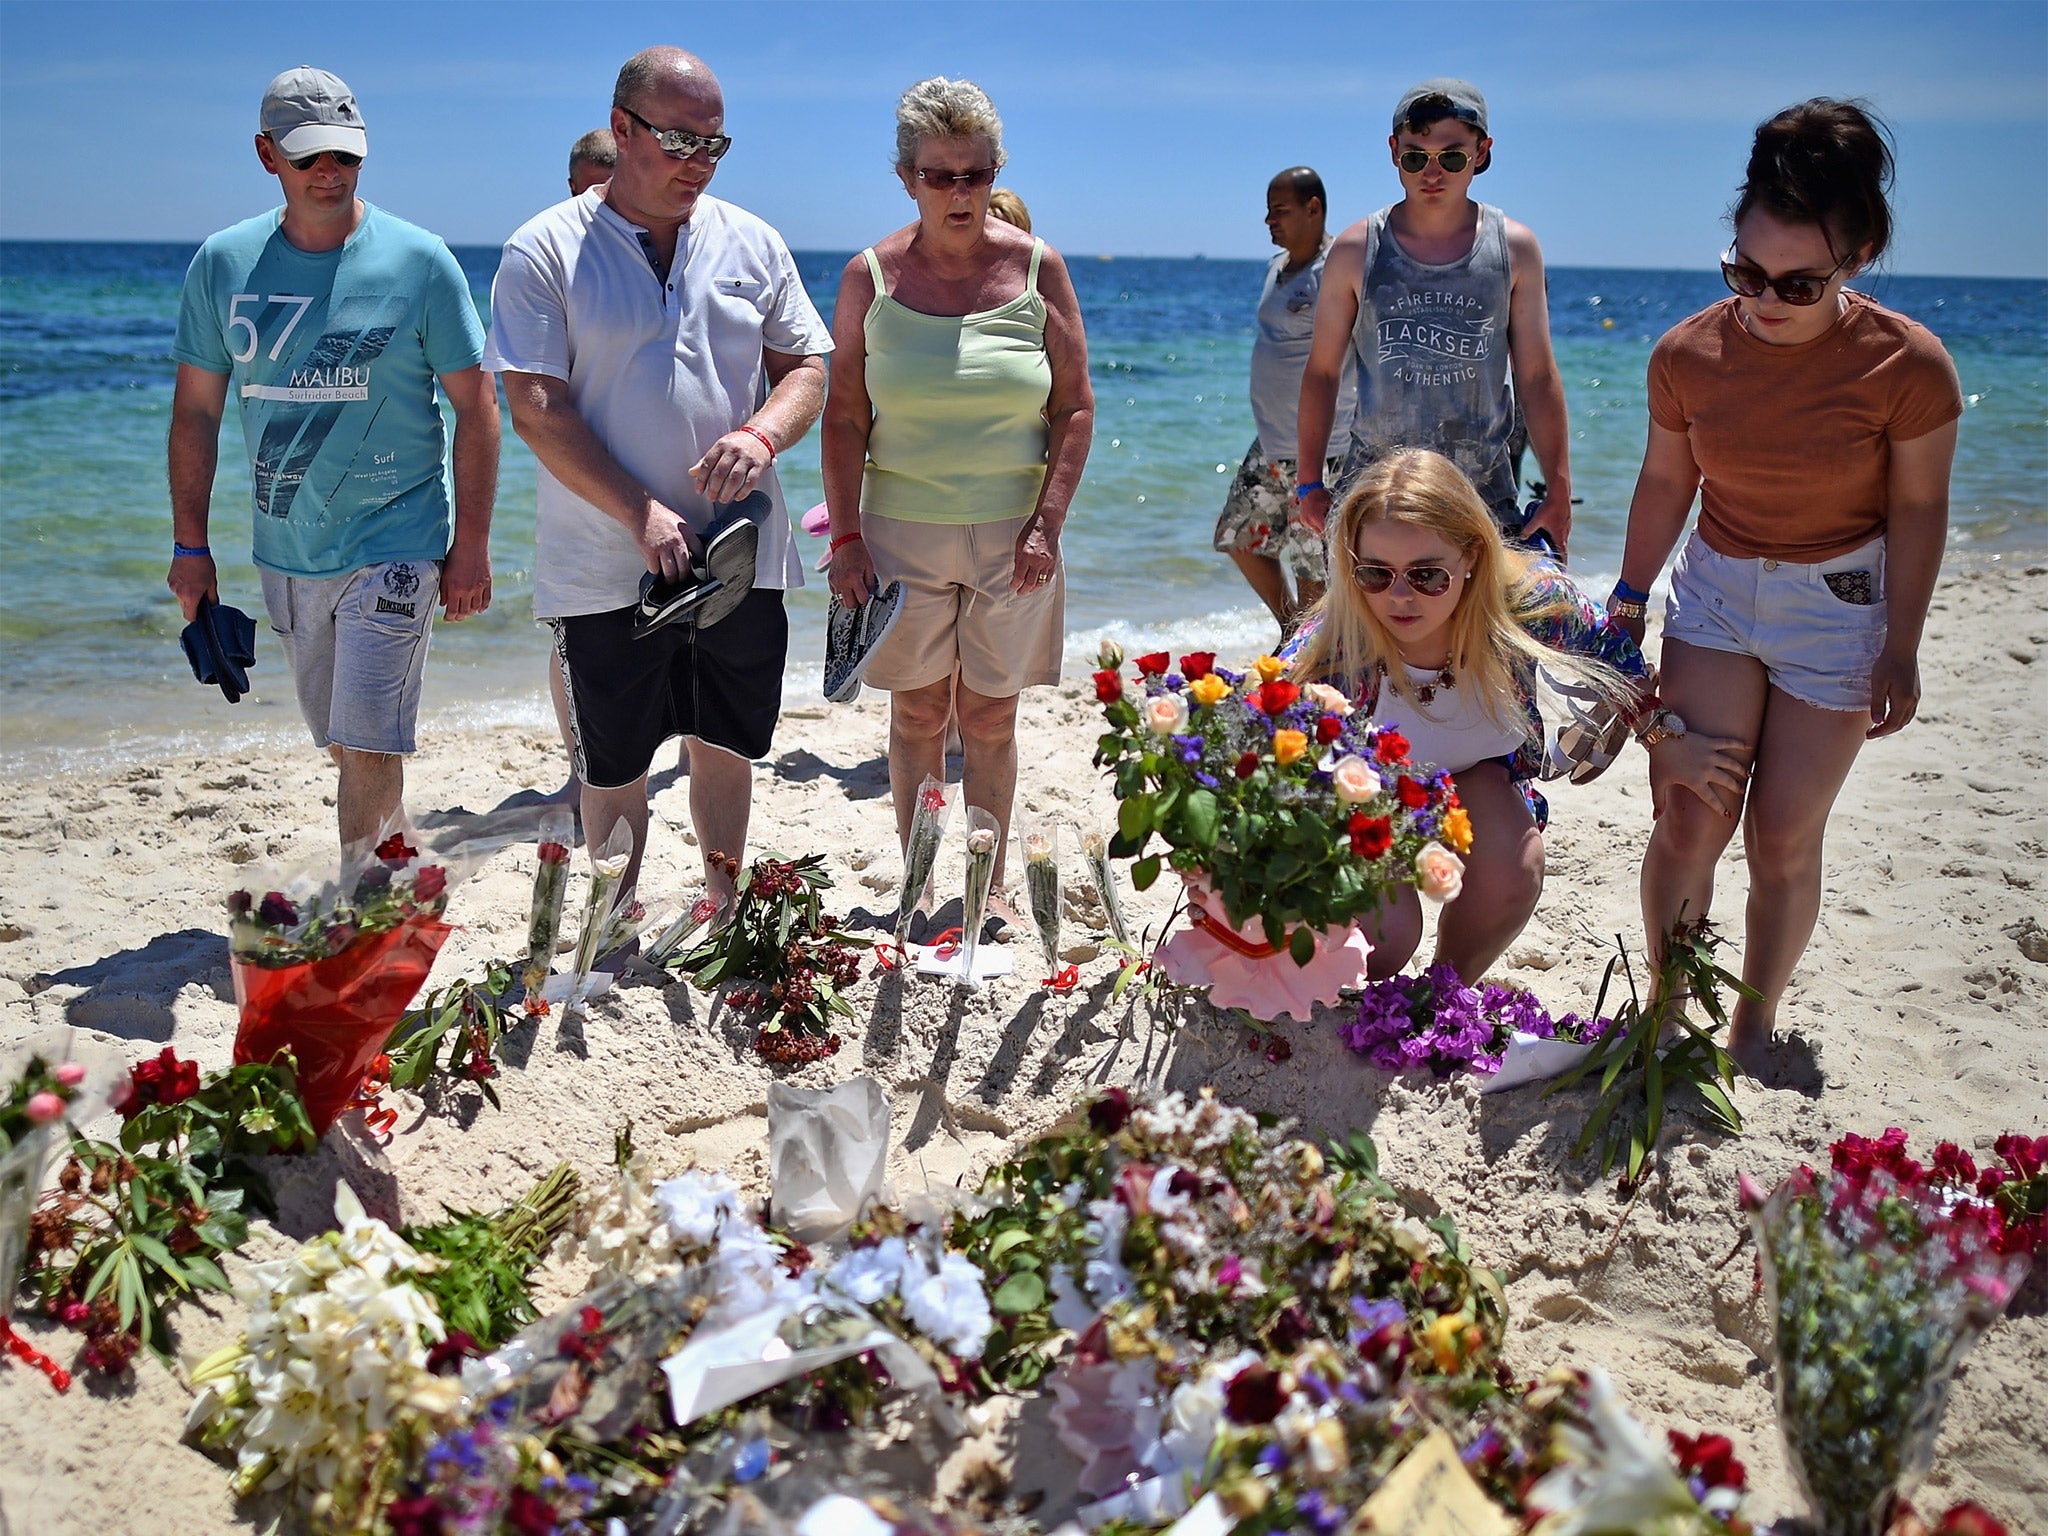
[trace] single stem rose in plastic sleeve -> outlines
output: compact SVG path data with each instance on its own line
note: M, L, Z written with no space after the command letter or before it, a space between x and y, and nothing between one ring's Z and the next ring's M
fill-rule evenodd
M904 878L899 895L895 936L900 947L915 909L923 899L936 865L939 848L951 813L945 786L935 778L927 776L920 785L905 854Z
M1135 952L1120 905L1116 876L1110 858L1108 836L1097 827L1078 831L1083 861L1104 912L1110 935L1116 946L1128 953Z
M622 819L613 829L602 848L592 856L591 877L575 959L570 999L572 1003L579 998L599 953L600 944L611 923L619 904L621 883L633 850L633 834L629 825Z
M1029 907L1046 958L1047 974L1043 984L1056 991L1070 990L1077 978L1061 967L1059 952L1061 884L1057 855L1058 838L1056 823L1025 833L1022 839L1025 878Z
M528 1000L537 1002L552 964L564 914L574 822L568 812L558 810L547 813L541 820L537 867L530 909L526 964L521 978Z
M966 812L969 826L964 887L962 928L963 932L961 980L964 985L975 987L974 964L993 877L998 834L993 817L980 807L968 806Z

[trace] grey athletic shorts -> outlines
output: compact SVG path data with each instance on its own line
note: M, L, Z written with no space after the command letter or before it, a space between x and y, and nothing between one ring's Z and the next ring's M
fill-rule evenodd
M293 673L298 703L315 744L385 754L413 754L422 679L439 587L439 564L433 561L393 561L328 578L291 577L267 569L260 573L272 631L278 635Z

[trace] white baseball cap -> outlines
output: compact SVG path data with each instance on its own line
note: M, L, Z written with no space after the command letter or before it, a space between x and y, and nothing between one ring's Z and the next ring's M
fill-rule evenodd
M296 159L330 150L366 156L366 137L363 120L352 92L336 75L304 64L278 75L269 83L262 102L261 131L287 159Z

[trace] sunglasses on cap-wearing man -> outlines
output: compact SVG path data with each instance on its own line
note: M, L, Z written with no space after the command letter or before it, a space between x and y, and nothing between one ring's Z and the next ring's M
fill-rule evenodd
M1781 302L1794 307L1809 307L1819 302L1828 284L1851 258L1845 255L1825 276L1771 276L1753 265L1733 259L1735 252L1732 246L1720 261L1721 270L1726 286L1738 295L1752 299L1759 298L1768 290L1775 290Z
M286 157L286 162L294 171L303 173L312 169L323 156L330 156L340 169L355 169L363 163L363 156L351 152L336 150L322 150L309 155L298 157Z
M681 159L687 159L703 152L714 164L730 150L733 141L728 135L702 135L683 129L662 129L656 127L630 108L621 107L623 111L646 131L666 153Z
M1433 158L1446 174L1456 174L1464 171L1473 159L1472 153L1457 147L1433 152L1420 149L1409 149L1398 152L1397 161L1401 169L1410 174L1421 174Z

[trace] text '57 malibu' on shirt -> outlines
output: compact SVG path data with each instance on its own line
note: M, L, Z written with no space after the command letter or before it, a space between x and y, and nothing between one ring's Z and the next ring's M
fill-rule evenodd
M616 462L699 533L725 511L699 494L688 471L715 441L749 419L770 392L762 349L798 357L831 351L830 333L807 296L785 242L765 221L723 200L703 195L681 230L666 278L656 273L636 228L604 202L604 187L549 208L517 230L506 244L494 284L487 370L541 374L566 381L576 410ZM627 528L561 484L542 464L537 473L535 613L539 620L611 612L635 603L646 562ZM779 478L771 465L757 485L773 504L759 537L755 586L772 590L803 585Z
M452 534L445 431L435 378L476 366L482 354L484 335L461 268L439 237L364 203L363 219L341 248L323 252L302 252L282 234L280 208L220 231L203 244L186 275L173 353L176 361L232 378L254 482L254 560L262 567L291 576L325 578L392 560L438 560L446 555Z

